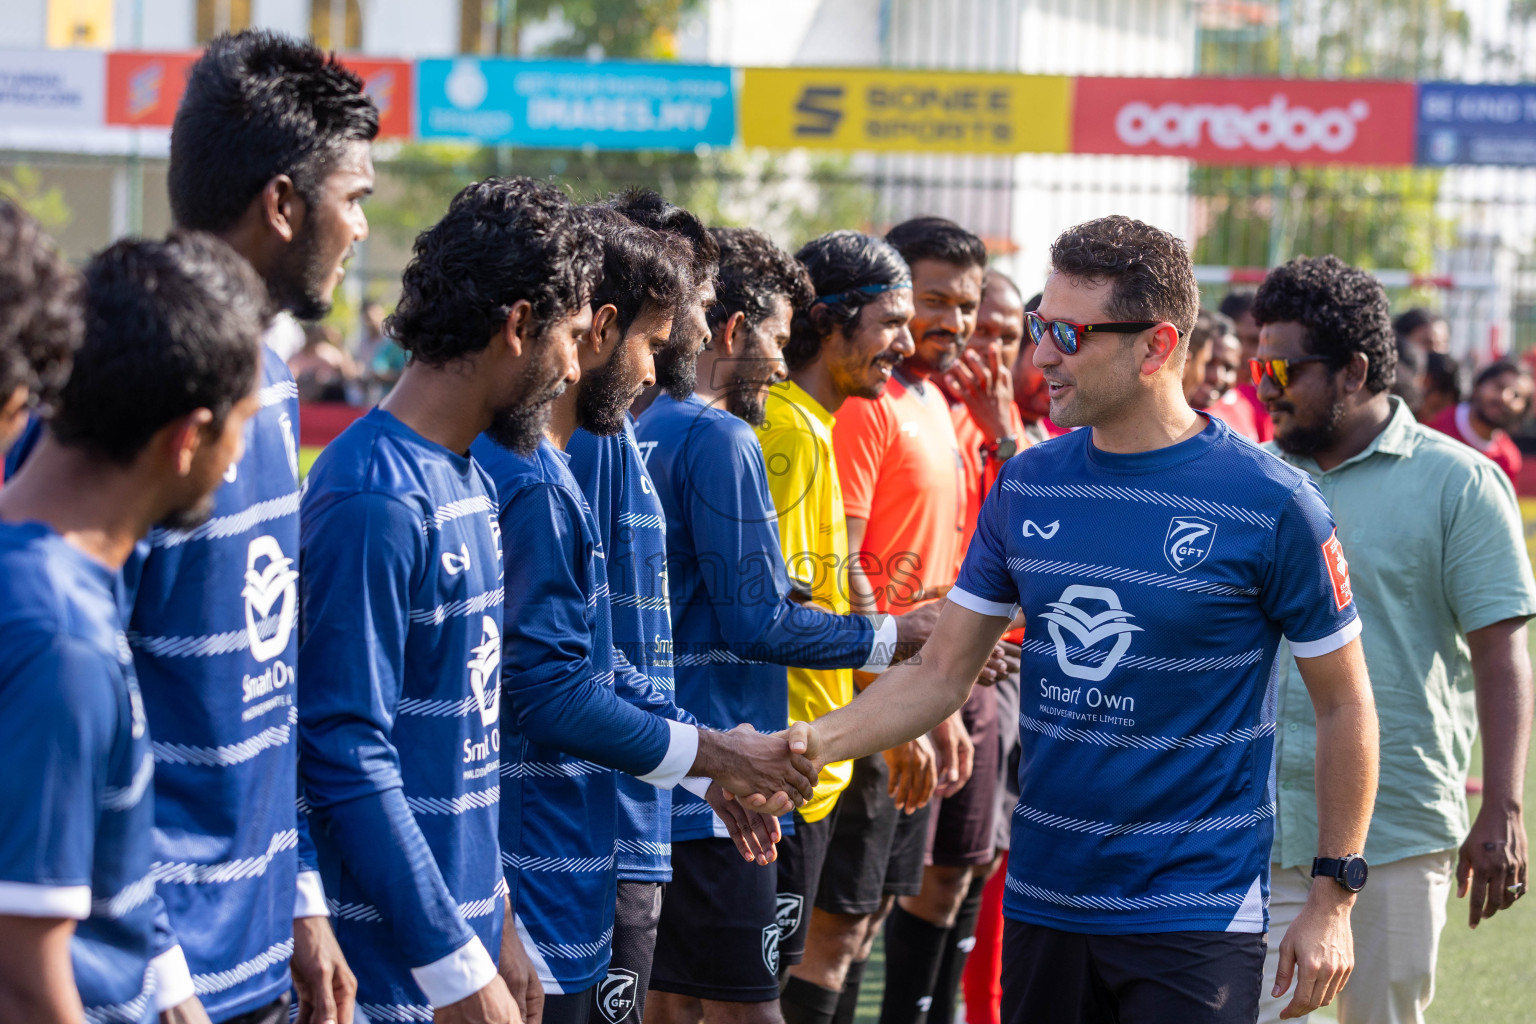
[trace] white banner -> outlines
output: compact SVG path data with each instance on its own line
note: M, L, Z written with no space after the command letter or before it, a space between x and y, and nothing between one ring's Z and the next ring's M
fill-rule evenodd
M0 128L32 127L61 128L100 128L105 122L106 53L102 51L70 50L0 51Z

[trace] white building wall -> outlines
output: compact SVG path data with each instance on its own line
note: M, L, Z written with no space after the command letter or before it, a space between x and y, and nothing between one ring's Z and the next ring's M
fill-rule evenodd
M307 36L310 28L310 0L252 0L251 11L252 25L295 36Z
M47 33L47 0L6 0L4 13L0 18L0 49L33 49L45 46Z
M362 45L363 52L380 56L393 56L409 58L452 55L459 49L459 7L457 3L416 0L363 0Z

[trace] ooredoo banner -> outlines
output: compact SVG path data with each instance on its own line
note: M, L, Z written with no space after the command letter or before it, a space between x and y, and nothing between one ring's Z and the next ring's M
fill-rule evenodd
M1413 83L1280 79L1078 78L1076 88L1072 152L1080 153L1179 156L1212 164L1271 164L1275 163L1381 165L1411 164L1414 158L1416 101Z

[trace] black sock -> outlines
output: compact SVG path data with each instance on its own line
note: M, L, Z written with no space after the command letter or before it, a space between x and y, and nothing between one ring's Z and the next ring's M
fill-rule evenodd
M891 912L885 931L885 985L879 1024L924 1024L950 929L932 924L907 912L899 904Z
M853 1024L856 1017L861 987L868 961L852 961L847 971L832 1024Z
M927 1024L953 1024L954 1011L966 961L975 941L975 931L980 912L986 877L979 876L974 878L959 909L946 941L944 954L933 990L933 1002L929 1011Z
M784 985L781 995L781 1012L786 1024L832 1024L841 993L837 990L827 989L801 978L790 977Z

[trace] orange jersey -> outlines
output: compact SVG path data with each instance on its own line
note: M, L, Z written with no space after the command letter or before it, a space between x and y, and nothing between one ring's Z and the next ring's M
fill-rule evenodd
M952 585L958 574L967 526L967 507L960 450L945 395L930 381L919 390L894 375L880 399L850 398L839 412L832 436L847 516L869 521L859 556L880 611L902 612L923 590Z

